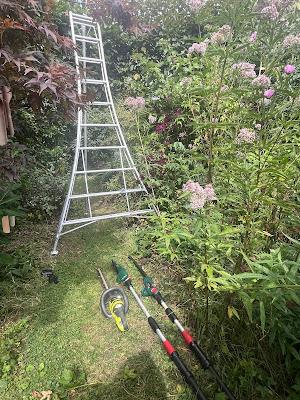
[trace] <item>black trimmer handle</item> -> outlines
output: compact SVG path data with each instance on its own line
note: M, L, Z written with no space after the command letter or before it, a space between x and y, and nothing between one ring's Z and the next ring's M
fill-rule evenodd
M180 358L177 352L175 350L170 356L171 359L174 363L178 369L188 385L190 386L196 396L197 400L207 400L206 396L203 394L195 380L193 375L192 374Z
M190 348L198 360L201 365L203 369L209 369L209 370L214 377L218 384L221 390L225 393L229 400L236 400L236 398L230 391L226 385L224 384L219 375L205 354L201 349L198 344L194 341L192 341L189 345Z

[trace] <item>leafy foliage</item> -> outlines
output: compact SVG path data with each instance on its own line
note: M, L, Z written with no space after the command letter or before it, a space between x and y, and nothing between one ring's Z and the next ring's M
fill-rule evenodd
M157 43L159 56L154 56L146 48L132 55L132 68L139 79L128 80L130 93L146 96L147 108L138 114L137 121L144 145L150 178L145 174L146 183L153 188L160 215L153 217L147 227L141 233L140 243L146 256L156 251L169 263L179 265L187 282L192 282L200 297L200 308L204 297L206 303L204 324L208 326L209 304L215 300L218 304L212 308L224 319L224 328L234 320L237 329L245 324L256 330L255 334L283 359L288 372L296 382L299 359L299 312L299 245L297 241L299 221L299 143L298 127L299 78L297 45L286 45L289 35L299 35L299 7L292 2L285 8L280 1L276 3L277 15L267 14L271 9L264 10L265 4L243 0L232 3L225 1L217 4L209 1L194 14L195 24L199 24L199 34L191 39L198 43L201 52L186 41L177 42L164 38ZM201 184L197 197L205 185L212 184L217 199L195 209L193 201L194 192L183 191L183 184L189 182ZM274 398L274 393L281 390L274 379L265 395ZM249 386L239 393L244 398L250 397ZM291 64L296 66L292 73L286 73L286 66ZM245 72L250 64L254 70ZM257 83L264 80L266 86Z

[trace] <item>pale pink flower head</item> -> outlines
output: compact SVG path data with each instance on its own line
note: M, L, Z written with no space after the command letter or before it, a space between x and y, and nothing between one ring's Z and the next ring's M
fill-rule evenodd
M261 130L261 126L262 128L261 124L257 123L259 124L255 124L255 129L260 130Z
M198 182L195 182L190 180L183 185L183 190L184 192L188 192L191 194L190 199L190 207L194 210L200 209L204 207L205 203L209 201L217 200L212 184L207 184L204 189Z
M207 184L204 189L206 197L206 200L209 201L217 200L217 198L213 187L212 184Z
M260 75L252 81L252 85L258 87L266 87L270 85L271 83L271 82L270 78L263 74L261 75Z
M269 88L269 89L264 91L264 97L268 99L270 99L275 93L275 91L273 89Z
M145 106L145 99L142 97L137 97L136 100L136 107L139 108L144 108Z
M237 70L242 77L245 78L255 78L256 76L255 70L254 70L256 66L257 65L246 62L240 62L232 65L232 69Z
M150 124L154 124L155 123L157 119L156 116L150 115L149 114L148 120Z
M294 65L288 64L286 65L285 65L284 69L284 73L287 74L291 74L295 72L296 71L296 67Z
M200 194L192 193L190 200L190 205L193 210L201 209L204 207L206 200L204 192L204 190L202 187L203 193Z
M190 180L183 184L183 191L188 192L194 193L198 193L202 192L203 189L198 182L195 182L191 180Z
M254 131L247 128L241 128L236 140L238 144L245 143L252 143L254 142L256 138L256 134Z
M137 98L131 97L127 97L124 102L125 105L129 107L138 108L144 108L145 106L145 99L142 97L135 97Z
M293 46L300 45L300 35L295 35L291 34L291 35L286 36L283 42L283 46L286 48L292 47Z
M257 32L255 31L256 32L252 32L249 38L249 40L252 44L253 43L256 41L257 37Z
M269 106L271 103L271 99L265 98L264 97L264 101L263 101L265 106Z
M135 103L135 98L133 97L127 97L124 102L125 105L129 106L133 106Z
M232 33L233 35L232 28L228 25L224 25L216 32L212 33L210 40L211 43L214 44L222 44L228 41L232 38Z
M187 0L186 2L187 4L191 9L192 10L196 12L200 10L207 2L207 0Z
M271 20L275 20L279 17L279 13L275 4L273 2L271 5L264 7L261 11L261 15L265 17L270 19Z
M188 52L189 54L194 53L204 55L207 49L207 44L206 42L202 42L200 43L193 43L191 47L189 47Z

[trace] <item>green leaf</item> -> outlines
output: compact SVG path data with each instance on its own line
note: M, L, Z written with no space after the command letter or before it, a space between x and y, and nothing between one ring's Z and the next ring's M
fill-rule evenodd
M253 299L246 293L245 292L241 292L240 295L240 297L246 310L248 317L251 323L253 322L253 304L254 299Z
M300 361L300 356L298 351L292 346L288 346L288 350L295 358L296 359L299 361Z
M260 315L261 327L263 334L265 330L266 315L265 311L265 307L263 301L260 301Z
M73 381L74 377L74 372L70 369L64 369L61 376L60 381L61 384L64 385L68 385Z
M30 364L26 367L26 372L30 372L29 373L33 371L34 369L34 365Z
M41 362L38 367L38 371L43 371L45 367L45 364L42 362Z

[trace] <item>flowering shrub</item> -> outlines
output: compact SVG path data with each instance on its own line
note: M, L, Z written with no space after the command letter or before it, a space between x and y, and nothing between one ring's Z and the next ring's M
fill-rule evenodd
M149 53L139 54L135 72L142 78L137 82L132 80L131 87L135 93L142 90L147 100L147 115L155 116L151 123L145 120L144 137L151 179L147 182L153 188L161 213L148 227L147 251L156 251L171 262L179 264L185 278L193 284L202 300L206 299L207 308L201 314L223 313L212 305L218 298L224 307L224 313L231 322L236 318L235 335L246 323L247 329L254 329L256 338L267 346L271 345L277 360L285 361L292 379L284 382L292 400L294 394L289 385L296 382L299 356L298 335L293 340L289 334L296 331L300 314L300 301L297 289L299 282L299 250L299 147L299 67L300 24L298 5L292 1L243 1L237 3L225 0L221 2L186 1L193 14L197 28L190 40L179 48L170 40L160 41L157 46L162 58L155 58ZM241 398L263 398L273 400L283 393L276 376L268 389L253 392L236 387ZM289 319L288 325L277 322L287 315ZM292 313L286 309L291 305ZM198 307L203 308L200 300Z

